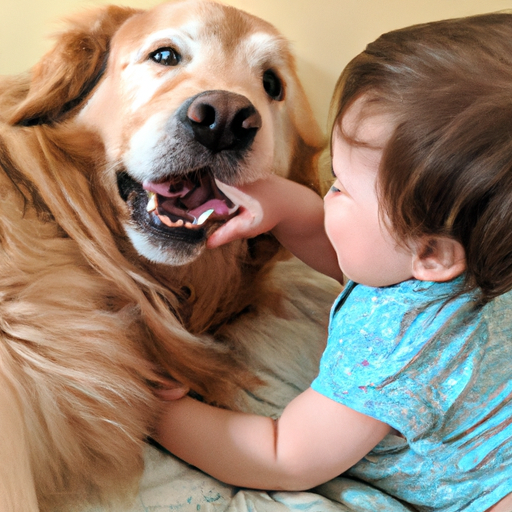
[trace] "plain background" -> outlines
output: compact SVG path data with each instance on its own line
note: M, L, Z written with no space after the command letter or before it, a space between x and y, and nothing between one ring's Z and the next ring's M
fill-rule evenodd
M340 71L351 58L364 49L365 45L386 31L417 23L507 9L512 9L512 0L224 0L224 2L261 17L272 23L291 40L296 57L299 73L321 126L325 129L330 97ZM147 8L162 2L158 0L9 0L0 0L0 74L14 74L22 72L31 67L50 46L49 36L61 26L59 21L67 15L97 5L112 3L141 8Z

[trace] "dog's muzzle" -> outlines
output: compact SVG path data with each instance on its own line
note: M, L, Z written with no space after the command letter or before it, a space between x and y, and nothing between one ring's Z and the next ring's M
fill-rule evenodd
M222 224L237 214L238 207L217 187L216 179L226 182L239 181L244 169L244 159L250 150L256 135L262 124L261 116L250 101L244 96L226 91L215 90L203 92L185 101L174 114L169 129L173 130L176 147L171 148L159 159L158 178L153 178L140 183L131 177L129 172L120 172L117 179L120 196L129 206L132 220L149 241L161 250L185 250L185 244L190 249L203 243L210 234Z

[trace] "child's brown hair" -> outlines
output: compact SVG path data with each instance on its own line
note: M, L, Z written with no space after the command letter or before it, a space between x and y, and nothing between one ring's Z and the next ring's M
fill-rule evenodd
M355 100L365 94L367 108L389 113L396 124L384 151L378 178L378 192L382 210L398 239L407 242L425 236L448 236L460 242L464 248L467 262L466 289L480 288L483 303L512 289L512 13L495 13L418 25L384 34L350 62L338 80L331 108L335 126L340 126L342 115Z

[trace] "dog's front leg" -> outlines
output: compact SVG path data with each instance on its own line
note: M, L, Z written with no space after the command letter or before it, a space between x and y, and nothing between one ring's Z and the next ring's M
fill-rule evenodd
M39 511L27 446L23 416L17 395L2 370L2 366L0 361L0 485L0 511L5 512L35 512Z

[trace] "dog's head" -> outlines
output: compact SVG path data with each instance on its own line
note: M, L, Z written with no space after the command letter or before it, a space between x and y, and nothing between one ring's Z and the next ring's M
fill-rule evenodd
M237 186L275 173L317 188L315 160L324 143L297 77L287 41L269 24L244 12L206 0L189 0L183 2L163 4L147 12L110 7L75 21L34 71L28 94L13 116L13 122L24 125L71 122L99 134L106 153L106 185L127 235L139 254L156 263L180 265L195 259L204 249L207 236L237 212L237 206L219 190L218 181Z

